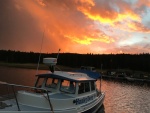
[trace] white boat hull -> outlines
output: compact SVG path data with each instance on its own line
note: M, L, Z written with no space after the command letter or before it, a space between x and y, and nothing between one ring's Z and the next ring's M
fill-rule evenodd
M103 103L105 96L105 95L106 94L102 93L97 97L98 98L89 103L83 105L81 104L82 105L77 105L77 106L71 109L69 108L70 109L56 110L55 108L53 112L49 109L46 109L34 107L25 105L19 105L20 107L20 111L18 111L18 108L16 104L15 100L11 99L13 100L7 100L2 102L6 104L9 103L9 105L13 105L11 106L6 106L5 108L1 109L0 108L0 113L11 113L9 112L13 113L94 113L100 108ZM64 104L63 102L62 104Z

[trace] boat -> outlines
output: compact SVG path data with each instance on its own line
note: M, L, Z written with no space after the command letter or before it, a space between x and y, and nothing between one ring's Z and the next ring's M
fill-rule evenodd
M107 73L102 75L103 80L104 79L108 79L122 81L126 81L127 80L127 76L126 72L120 71L107 71Z
M126 79L130 82L137 82L150 83L150 80L149 79L145 79L132 77L126 77Z
M36 75L36 81L34 87L21 85L7 83L1 81L0 84L6 86L8 87L6 88L12 89L12 93L9 92L9 94L10 98L4 99L0 99L0 113L53 113L96 113L97 111L103 104L105 96L105 93L100 90L96 87L96 82L99 77L100 74L97 72L93 72L85 70L79 70L67 72L65 71L55 71L55 66L57 62L57 58L44 58L42 62L49 66L50 71L46 73ZM23 90L16 91L16 87L23 88Z
M87 66L81 66L80 69L83 70L87 70L91 71L96 72L96 71L95 67Z

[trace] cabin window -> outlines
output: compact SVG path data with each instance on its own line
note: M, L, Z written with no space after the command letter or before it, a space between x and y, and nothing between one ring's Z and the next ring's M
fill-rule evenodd
M84 83L79 83L78 95L79 94L83 94L81 93L89 92L90 91L90 87L89 82L82 82Z
M78 95L79 94L85 93L84 92L84 83L79 83Z
M88 81L86 84L85 82L85 92L89 92L90 90L90 86Z
M41 88L44 81L44 78L38 78L38 80L36 84L36 87Z
M75 86L76 86L75 82L70 81L66 80L62 80L61 82L60 91L68 93L75 93Z
M95 85L93 80L91 83L91 91L95 90Z
M45 87L54 88L56 88L58 83L58 79L52 78L48 78L46 82Z

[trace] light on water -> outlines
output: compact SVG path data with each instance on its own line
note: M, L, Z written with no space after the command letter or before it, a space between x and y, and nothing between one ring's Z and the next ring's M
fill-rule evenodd
M102 80L102 89L105 93L106 94L104 102L104 106L96 113L104 113L104 109L105 111L105 113L149 113L150 109L150 87L149 87L145 85L137 85L125 83L106 80ZM35 81L35 78L36 70L28 69L10 68L6 67L0 67L0 73L1 71L0 77L0 81L3 81L11 83L26 85L33 86ZM42 73L48 71L46 70L40 70L39 73ZM99 84L99 81L97 81L97 86L101 86Z
M102 85L102 90L105 91L106 95L105 102L104 100L105 112L108 113L149 113L150 109L150 88L146 86L142 86L131 84L118 82L110 81L102 81L103 87Z

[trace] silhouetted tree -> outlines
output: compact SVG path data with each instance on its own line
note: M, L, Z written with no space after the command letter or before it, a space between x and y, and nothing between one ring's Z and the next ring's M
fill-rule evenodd
M57 64L67 66L73 67L88 66L93 66L100 69L102 64L103 69L130 69L134 70L145 71L150 72L150 55L149 53L135 54L90 54L86 54L68 53L60 53ZM23 52L11 50L0 50L0 62L13 63L37 63L39 58L40 53L28 52ZM44 57L57 57L57 53L42 53L41 56L40 63L42 63Z

